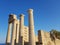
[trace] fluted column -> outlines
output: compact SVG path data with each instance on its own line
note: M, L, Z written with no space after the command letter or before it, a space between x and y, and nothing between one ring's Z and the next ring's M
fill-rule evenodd
M15 41L16 35L16 20L14 20L12 24L12 34L11 41L11 45L15 45Z
M24 15L22 13L20 16L20 45L24 45L24 36L23 38L24 34Z
M34 29L34 25L33 14L33 9L29 9L28 11L29 15L29 45L36 45L35 42L35 38Z
M10 23L8 23L8 30L7 34L6 41L7 44L5 45L9 44L10 42L10 32L11 34L10 29Z

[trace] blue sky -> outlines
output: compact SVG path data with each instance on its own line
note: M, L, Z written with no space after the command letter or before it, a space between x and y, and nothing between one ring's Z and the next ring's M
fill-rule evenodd
M27 10L30 8L32 8L34 11L34 21L35 29L35 33L37 36L37 32L40 28L41 29L48 32L49 31L52 29L60 30L60 0L0 0L0 43L4 43L6 38L7 31L8 27L8 18L10 13L16 14L19 19L19 16L22 12L25 16L25 25L28 26L28 14Z

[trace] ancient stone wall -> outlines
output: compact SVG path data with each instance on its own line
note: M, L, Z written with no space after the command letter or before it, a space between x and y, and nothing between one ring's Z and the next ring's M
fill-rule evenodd
M60 40L56 38L55 40L53 39L52 41L52 38L50 34L50 32L46 32L42 30L41 29L38 33L38 40L40 44L41 45L60 45Z

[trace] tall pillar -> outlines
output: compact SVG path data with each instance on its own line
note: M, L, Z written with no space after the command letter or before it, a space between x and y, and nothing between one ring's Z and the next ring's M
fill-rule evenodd
M12 30L12 34L11 41L11 45L15 45L16 33L16 20L14 20L12 24L12 28L13 26Z
M20 43L19 42L19 20L17 20L16 31L16 44Z
M6 45L10 44L10 23L8 23L8 30L6 40Z
M28 11L29 15L29 45L36 45L35 42L35 38L34 29L34 25L33 14L33 9L29 9Z
M22 13L20 16L20 45L24 45L24 36L23 38L24 34L24 15Z

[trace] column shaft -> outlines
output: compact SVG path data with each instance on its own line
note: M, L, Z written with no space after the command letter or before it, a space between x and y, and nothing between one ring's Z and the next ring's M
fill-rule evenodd
M6 43L10 43L10 22L8 25L8 30L6 39Z
M24 45L24 15L22 13L20 16L20 45Z
M12 31L12 36L11 41L11 45L15 45L15 41L16 35L16 20L14 20L13 23L12 28L13 26Z
M33 14L33 10L31 9L28 10L29 16L29 45L36 45L35 42L35 38L34 29L34 25Z
M16 34L17 32L16 37L16 43L19 43L19 22L18 20L16 27L16 32L17 30Z

